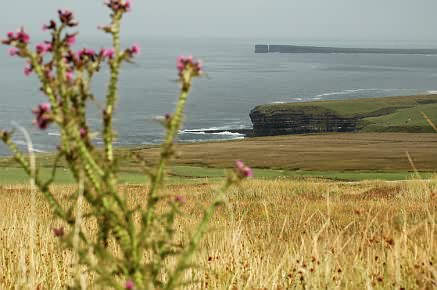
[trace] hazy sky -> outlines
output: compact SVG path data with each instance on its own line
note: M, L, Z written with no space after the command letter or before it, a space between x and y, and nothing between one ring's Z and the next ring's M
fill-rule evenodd
M133 35L188 36L213 37L278 38L296 39L367 40L437 41L437 0L214 0L157 0L153 1L141 0L134 0L134 9L125 22L126 33ZM57 8L69 8L75 11L82 26L82 34L93 35L97 25L106 23L106 10L102 6L103 0L13 0L2 6L0 21L0 30L2 34L23 24L35 33L46 20L53 16Z

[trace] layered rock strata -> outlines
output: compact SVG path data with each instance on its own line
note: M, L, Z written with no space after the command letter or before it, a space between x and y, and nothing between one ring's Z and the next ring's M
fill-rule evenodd
M259 110L259 106L250 111L250 117L253 124L253 136L268 136L294 134L316 133L329 132L346 132L357 131L357 123L360 118L354 117L350 118L342 116L330 109L316 106L310 106L282 109L277 109L270 111Z

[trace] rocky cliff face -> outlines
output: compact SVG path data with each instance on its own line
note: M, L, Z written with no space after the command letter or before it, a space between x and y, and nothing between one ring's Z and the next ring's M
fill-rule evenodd
M308 106L284 109L279 108L270 110L264 110L260 105L250 112L250 117L253 124L253 132L254 136L268 136L292 134L331 132L348 132L357 130L356 126L359 118L349 118L341 116L334 111L326 108L315 106Z

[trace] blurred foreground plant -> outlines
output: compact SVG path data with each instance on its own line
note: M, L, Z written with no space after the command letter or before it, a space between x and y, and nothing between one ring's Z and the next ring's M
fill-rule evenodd
M129 0L109 0L105 4L111 11L111 24L99 28L112 37L112 47L98 51L86 48L74 52L72 47L76 41L77 32L71 33L66 31L78 25L71 10L58 10L58 21L51 20L43 29L50 32L51 39L38 44L31 50L29 35L22 28L15 32L9 32L3 43L10 46L9 55L26 59L25 76L35 73L41 84L41 90L49 101L38 105L33 111L35 118L34 125L43 130L52 124L59 127L61 133L56 160L50 178L45 181L12 140L13 131L0 131L0 136L14 154L15 159L19 162L48 201L55 215L64 221L68 226L53 229L54 236L60 238L66 247L72 249L77 257L77 264L82 267L74 281L73 288L84 287L84 275L92 275L95 286L118 289L172 289L191 281L181 281L182 274L192 266L191 258L207 228L208 223L214 211L223 201L225 191L233 184L253 175L252 170L240 161L236 162L235 170L231 172L222 188L218 190L210 206L204 210L203 218L185 246L177 246L174 226L178 216L182 214L180 207L185 198L178 195L175 199L158 194L163 184L168 163L174 155L175 140L183 119L185 105L193 79L202 75L202 68L199 62L190 57L181 57L176 61L181 89L175 113L166 115L162 122L167 131L156 170L149 171L151 181L146 204L128 205L124 194L119 192L117 186L117 164L113 148L114 133L113 128L113 117L118 98L118 82L122 64L131 61L140 51L138 44L122 50L120 39L121 18L132 8ZM108 65L110 74L105 102L102 112L102 134L104 142L104 151L101 155L94 146L86 115L86 106L94 97L91 88L92 79L103 65ZM75 202L68 208L63 208L50 189L56 175L57 165L62 159L66 162L78 186L78 193L72 197ZM98 229L97 233L89 233L84 225L88 221L96 223ZM155 209L159 203L167 203L168 208L159 214ZM170 257L175 258L175 264L167 263Z

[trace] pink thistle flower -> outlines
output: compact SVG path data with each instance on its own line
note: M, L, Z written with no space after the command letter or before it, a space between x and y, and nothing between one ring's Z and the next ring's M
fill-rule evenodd
M131 48L132 55L139 55L141 51L140 46L138 44L134 44Z
M119 12L120 11L123 13L131 11L132 1L130 0L107 0L105 4L112 10L115 12Z
M131 0L125 0L124 3L125 10L128 12L131 10L131 6L132 4Z
M115 49L113 48L109 48L111 49L102 49L101 52L102 56L106 58L112 59L113 58L115 54Z
M39 105L39 108L44 111L46 112L50 110L51 109L51 105L48 103L43 103Z
M179 74L180 78L186 70L190 72L192 77L193 76L200 76L202 73L202 65L200 61L196 60L191 56L186 57L184 56L179 56L177 59L177 67Z
M33 71L33 69L31 65L26 65L24 69L24 72L25 76L30 76Z
M125 289L130 290L131 290L135 289L135 285L133 281L131 280L127 280L129 281L126 281L125 285Z
M72 82L74 78L74 73L71 71L67 71L65 75L65 76L67 80L67 81Z
M46 69L44 73L45 73L45 77L49 80L54 79L54 75L53 71L49 70L51 69Z
M16 56L18 53L19 52L17 48L13 47L12 47L10 48L9 49L9 55L12 56Z
M79 133L80 131L80 136L82 139L86 137L88 132L87 133L87 129L85 128L80 128Z
M42 29L43 31L52 30L56 30L57 26L55 21L53 20L52 19L48 25L47 24L43 25Z
M32 110L33 114L37 117L36 118L33 122L33 124L37 126L40 129L46 129L51 122L53 121L51 115L51 107L49 103L41 103L38 107Z
M64 232L64 228L62 227L58 227L60 228L53 228L53 233L55 237L59 237L59 238L63 237L65 233Z
M3 40L2 39L2 43L8 45L12 44L13 42L17 42L21 44L28 44L30 40L30 36L25 32L23 28L20 28L16 33L10 32L7 33L7 38L9 39Z
M28 44L30 40L30 36L24 31L24 28L22 28L17 32L16 36L16 40L24 44Z
M186 202L185 198L181 195L179 195L175 197L175 201L181 205L185 204Z
M245 165L243 161L239 160L238 159L235 163L236 171L239 176L243 178L246 178L253 177L253 170L249 167Z
M72 11L68 10L58 10L58 12L59 20L64 24L69 27L73 27L78 25L77 21L75 21L74 16Z
M68 46L71 46L75 44L76 42L76 35L72 34L74 35L67 35L66 38L66 42Z
M8 32L7 35L7 39L5 39L1 40L2 43L6 45L11 45L13 41L17 40L16 39L16 37L15 33L11 32Z
M134 44L133 46L127 49L126 48L125 54L129 57L131 58L136 55L140 54L141 50L139 45L138 44Z
M89 58L93 61L95 60L95 51L91 49L84 48L78 52L78 56L80 59L84 59L85 56Z
M139 45L138 44L134 44L134 46L133 44L131 48L132 54L135 54L133 55L138 54L142 53L141 52L141 49Z
M36 51L39 55L43 55L47 53L47 52L51 50L52 47L51 44L45 43L41 43L36 45Z

